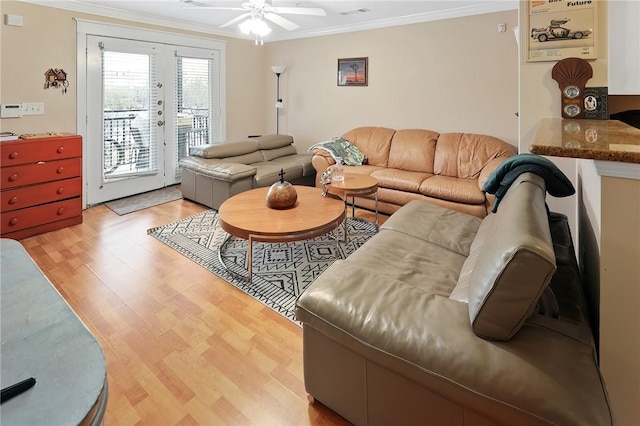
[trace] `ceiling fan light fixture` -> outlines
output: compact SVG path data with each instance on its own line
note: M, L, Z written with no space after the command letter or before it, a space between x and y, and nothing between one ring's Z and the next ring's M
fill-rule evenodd
M263 37L269 34L272 30L262 19L258 18L252 18L245 21L238 25L240 29L246 35L253 34L260 37Z

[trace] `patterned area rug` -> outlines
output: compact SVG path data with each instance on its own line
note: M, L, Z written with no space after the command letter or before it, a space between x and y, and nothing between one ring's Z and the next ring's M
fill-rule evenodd
M331 233L314 239L290 243L269 243L253 242L253 278L251 283L246 279L247 269L247 241L233 237L224 245L221 256L227 267L221 264L217 250L229 235L219 227L217 211L209 210L164 226L148 230L148 234L156 238L203 267L207 269L287 318L295 322L294 313L296 299L319 275L337 259L347 257L378 232L376 226L368 221L347 218L348 240L344 242L344 229L343 225Z
M179 184L160 189L124 198L119 199L105 203L107 207L119 215L123 215L151 207L183 198Z

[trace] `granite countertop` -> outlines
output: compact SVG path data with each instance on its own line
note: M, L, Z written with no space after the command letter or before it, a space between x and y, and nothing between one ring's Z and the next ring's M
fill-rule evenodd
M544 118L539 124L535 135L529 149L532 153L541 155L634 163L640 163L640 130L620 121L614 120L581 120L553 118Z

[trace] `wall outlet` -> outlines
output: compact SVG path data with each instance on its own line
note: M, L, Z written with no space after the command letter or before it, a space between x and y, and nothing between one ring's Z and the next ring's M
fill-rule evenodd
M23 115L43 115L44 113L44 103L23 103L22 106L22 111Z

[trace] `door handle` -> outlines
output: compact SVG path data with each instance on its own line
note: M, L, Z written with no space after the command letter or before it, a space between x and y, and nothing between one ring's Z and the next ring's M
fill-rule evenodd
M165 124L164 121L160 120L157 122L158 127L159 126L163 126Z

